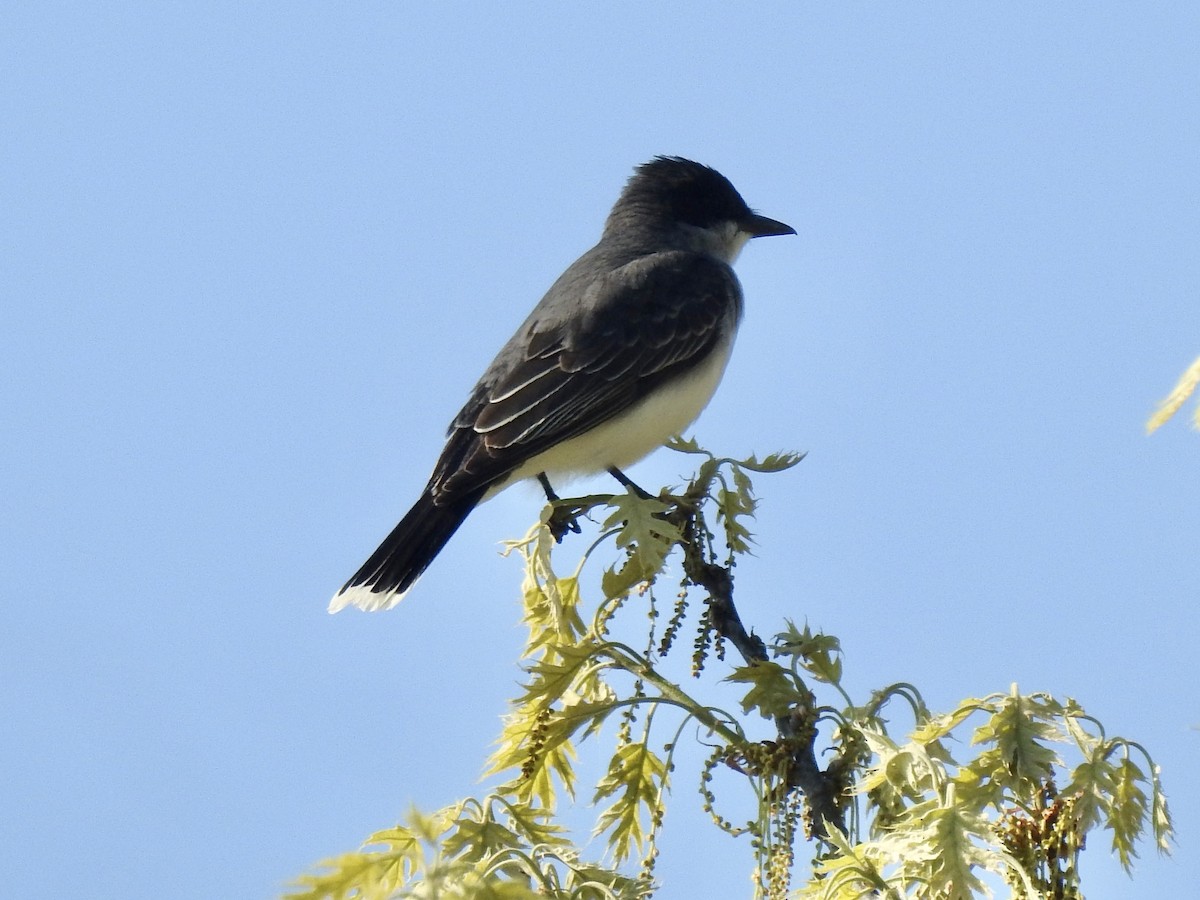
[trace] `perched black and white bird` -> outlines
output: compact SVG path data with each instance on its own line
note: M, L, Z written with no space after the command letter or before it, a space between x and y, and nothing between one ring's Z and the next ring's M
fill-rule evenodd
M608 216L601 239L561 275L487 369L449 428L447 442L428 482L414 506L330 602L330 613L351 605L367 610L390 609L406 594L476 505L518 480L538 476L550 496L551 478L608 471L615 475L688 427L708 403L725 369L743 307L742 291L731 266L749 238L796 233L790 226L753 212L727 178L711 168L679 157L659 157L637 168Z

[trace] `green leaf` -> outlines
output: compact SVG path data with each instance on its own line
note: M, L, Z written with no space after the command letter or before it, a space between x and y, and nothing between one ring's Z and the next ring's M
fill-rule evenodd
M984 863L986 858L976 843L987 838L988 824L982 819L968 814L951 803L929 802L920 809L914 808L913 815L923 827L925 838L921 843L921 852L927 855L927 859L913 865L927 881L931 896L944 896L950 898L970 898L981 894L986 890L974 871L976 866Z
M667 770L666 763L643 742L637 741L619 746L611 761L608 772L598 785L594 799L595 803L613 796L617 799L601 813L595 831L598 835L610 830L609 841L615 860L619 863L628 858L636 850L640 853L651 824L642 822L645 816L652 824L660 812L660 798L666 782Z
M652 886L647 879L630 878L620 873L598 865L574 863L570 867L568 877L563 886L562 895L569 900L639 900L650 896Z
M615 511L602 523L605 530L616 529L616 545L627 550L629 554L620 572L605 578L604 589L607 597L615 597L637 583L654 579L662 569L668 553L683 539L679 527L663 518L670 506L658 498L642 498L630 492L615 495L609 505Z
M739 466L754 471L768 473L782 471L795 466L805 457L806 453L788 452L778 452L770 454L760 461L753 455L747 459L738 461Z
M445 839L443 847L450 856L459 856L464 862L479 863L503 850L520 848L523 844L521 838L512 830L489 816L482 820L464 819L459 821L457 829Z
M1110 804L1110 798L1115 794L1114 771L1112 765L1098 749L1072 770L1070 781L1063 790L1064 794L1078 796L1074 809L1081 832L1087 832L1097 825L1105 814Z
M556 780L573 796L575 751L570 739L578 728L586 726L592 717L602 711L605 716L611 705L598 678L589 668L595 657L595 645L556 646L553 652L558 661L547 658L538 661L528 668L532 676L512 713L507 717L495 750L487 762L485 776L518 768L523 775L510 785L515 795L522 800L538 799L545 807L553 807ZM589 694L606 697L592 709L584 698ZM556 704L572 709L577 715L567 717L551 708Z
M545 809L537 809L529 805L515 802L504 802L503 807L515 830L519 831L526 843L532 846L543 845L567 848L571 846L569 841L562 836L566 831L565 827L554 823Z
M541 709L557 703L575 687L582 674L596 658L597 645L590 642L578 645L555 644L552 653L528 666L526 671L532 676L524 687L524 692L517 702L520 705L533 705Z
M977 707L969 700L967 704L962 705L951 713L933 716L928 719L911 734L913 740L925 744L930 744L947 736L959 725L977 711Z
M669 510L669 505L664 501L654 497L642 497L630 492L614 494L608 505L613 511L602 525L604 529L619 529L616 542L618 547L625 547L634 543L657 541L676 542L682 538L678 527L661 517Z
M533 656L552 645L575 643L585 632L586 627L578 611L581 603L580 587L578 577L549 577L540 583L526 586L524 622L530 631L530 639L526 648L525 657Z
M814 861L814 877L799 893L797 900L857 900L880 896L890 898L897 896L888 892L891 883L884 877L883 869L891 856L898 856L902 849L891 839L853 845L837 829L832 829L826 840L837 853Z
M718 520L722 522L726 535L726 543L733 553L742 553L749 552L752 536L751 532L739 520L748 517L752 518L756 508L749 479L739 469L734 469L735 491L723 487L719 489L716 496Z
M1061 705L1044 695L1021 695L1014 690L995 705L993 715L973 734L972 743L992 745L970 765L984 778L990 781L998 799L1003 790L1009 789L1018 797L1031 797L1043 782L1053 777L1054 765L1059 761L1056 753L1044 743L1058 739L1061 733L1053 722L1062 711Z
M1149 806L1148 799L1140 784L1146 783L1146 776L1136 764L1126 756L1115 768L1113 775L1113 793L1106 824L1113 832L1112 846L1122 866L1128 871L1132 868L1133 861L1137 856L1135 845L1145 823Z
M387 900L400 888L417 877L426 867L423 842L436 843L446 831L453 827L454 819L464 807L460 804L426 816L413 809L408 816L409 827L398 825L371 835L360 851L346 854L320 862L319 867L327 870L319 874L303 876L296 882L300 890L285 895L288 900Z
M1162 788L1159 768L1151 760L1152 796L1152 828L1157 848L1160 853L1170 853L1170 840L1173 834L1173 827L1166 796Z
M710 455L707 451L701 448L695 438L685 438L681 436L673 436L667 440L664 444L667 448L681 453L694 454Z
M327 871L314 875L305 875L296 880L297 889L284 894L285 900L387 900L407 879L405 859L391 854L369 853L348 853L331 859L324 860L317 866Z
M864 727L861 732L876 760L861 778L860 791L876 791L888 800L888 808L894 808L903 801L926 797L946 783L948 775L944 762L923 743L912 741L899 745L879 729Z
M835 637L818 632L814 634L806 623L803 631L799 631L793 622L789 620L785 631L775 635L774 653L789 656L805 670L822 682L839 685L842 675L841 650L839 640Z
M799 686L789 670L772 661L755 661L749 665L738 667L724 680L728 682L750 684L751 688L741 699L742 710L747 713L756 709L765 719L786 715L796 708L809 705L811 701L810 694Z
M626 594L636 586L645 583L648 579L645 566L646 557L639 557L627 556L619 569L612 567L606 568L601 577L601 586L603 595L607 599L615 599Z

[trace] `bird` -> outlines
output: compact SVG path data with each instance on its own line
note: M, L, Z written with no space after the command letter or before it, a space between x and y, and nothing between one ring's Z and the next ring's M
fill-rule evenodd
M677 156L657 156L635 169L608 215L599 241L563 272L484 372L448 429L445 446L417 502L328 604L331 614L351 605L367 611L390 609L401 601L475 507L515 482L537 477L550 500L556 500L551 479L609 472L628 487L634 487L621 471L689 427L711 399L724 372L743 311L743 293L731 265L751 238L796 234L795 228L754 212L727 178L709 166Z

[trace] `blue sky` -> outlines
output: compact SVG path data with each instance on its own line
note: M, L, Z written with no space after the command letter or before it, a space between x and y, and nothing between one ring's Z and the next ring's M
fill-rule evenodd
M429 810L471 793L519 673L518 564L497 556L498 541L522 534L540 509L535 491L517 487L477 511L402 607L385 615L325 614L326 602L409 506L433 465L444 429L486 362L564 266L591 244L631 167L658 153L687 155L721 169L758 210L794 225L800 236L753 243L739 263L748 311L724 385L693 433L721 454L808 450L798 469L760 482L759 555L738 569L742 614L767 634L789 616L841 636L853 690L911 680L937 708L1010 686L1074 696L1113 731L1144 742L1162 766L1180 834L1173 860L1146 851L1131 886L1098 839L1084 857L1088 897L1185 896L1194 889L1200 790L1200 615L1200 437L1180 419L1147 439L1142 423L1200 348L1200 12L1194 4L787 4L525 5L13 3L0 39L0 374L3 618L0 634L0 844L12 896L266 898L317 859L349 849L415 804ZM663 840L664 896L748 894L749 849L712 832L689 782L676 791ZM679 481L686 461L663 450L631 473L645 485Z

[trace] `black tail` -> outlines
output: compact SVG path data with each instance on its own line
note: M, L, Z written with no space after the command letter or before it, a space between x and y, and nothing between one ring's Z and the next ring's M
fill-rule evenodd
M437 504L427 490L364 564L334 597L329 606L329 612L336 612L350 604L369 611L390 608L400 602L480 500L482 495L473 495Z

